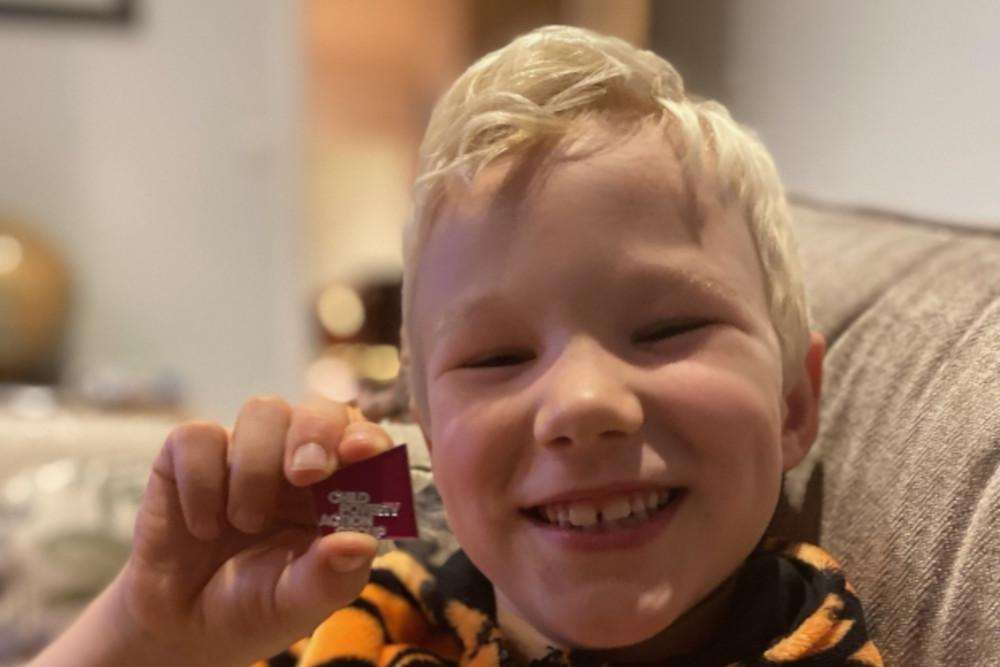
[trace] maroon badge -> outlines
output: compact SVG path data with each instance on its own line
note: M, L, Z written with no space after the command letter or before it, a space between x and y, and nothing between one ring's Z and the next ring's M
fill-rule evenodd
M418 538L414 509L414 501L406 445L400 444L382 453L347 466L334 472L329 478L310 487L319 519L318 527L322 534L344 531L350 531L367 533L379 539Z

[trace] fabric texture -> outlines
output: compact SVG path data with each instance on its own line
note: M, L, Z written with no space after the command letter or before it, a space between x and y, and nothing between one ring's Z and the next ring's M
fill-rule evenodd
M400 550L378 558L369 584L353 604L334 613L310 638L262 665L381 667L409 665L439 665L512 666L517 664L498 624L492 585L459 550L437 569ZM861 604L836 561L818 546L769 539L748 559L736 582L730 613L719 634L702 650L649 664L661 667L708 667L734 665L882 666L879 652L868 637ZM548 654L533 661L531 667L595 667L612 664L595 652L581 651L565 652L553 647Z
M957 229L879 214L797 206L794 211L807 288L816 326L828 339L819 438L806 460L787 474L784 505L775 520L775 533L823 545L841 561L861 595L873 637L889 665L1000 665L1000 234Z

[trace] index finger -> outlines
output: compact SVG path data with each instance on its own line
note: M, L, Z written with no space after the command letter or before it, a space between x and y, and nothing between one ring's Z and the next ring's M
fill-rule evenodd
M341 465L347 465L376 455L393 447L394 443L386 431L376 424L362 418L347 425L338 447L338 455Z
M286 479L294 486L307 486L323 480L342 465L356 461L378 453L392 446L391 438L379 427L366 420L361 411L356 406L319 399L313 399L304 402L293 410L285 444L284 466Z

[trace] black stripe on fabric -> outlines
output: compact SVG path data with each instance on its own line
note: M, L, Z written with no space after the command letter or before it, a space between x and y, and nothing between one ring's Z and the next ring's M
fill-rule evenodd
M858 665L857 661L849 661L850 656L859 650L869 639L861 605L857 597L843 590L841 594L844 603L844 607L837 615L839 619L854 621L851 627L837 644L814 656L791 663L797 667L827 667L847 665L853 663Z
M299 659L288 651L286 651L271 657L265 663L270 667L296 667Z
M381 612L377 606L361 596L352 602L349 606L365 611L376 620L382 633L382 644L394 643L388 630Z
M790 661L775 662L763 659L758 662L748 663L752 665L773 665L783 667L843 667L853 665L857 666L865 664L854 660L850 660L850 656L859 650L869 639L862 608L858 598L845 590L835 591L841 598L844 604L842 610L834 612L834 616L839 620L853 620L854 622L849 630L837 643L822 652L806 658Z
M423 616L424 614L421 605L415 597L395 575L391 570L379 568L371 570L370 582L376 584L390 592L406 600L416 612Z
M431 580L422 583L419 593L420 598L425 606L429 611L431 615L431 620L434 625L440 626L445 628L462 644L460 637L453 626L448 620L444 612L445 600L438 589L435 581Z
M416 647L412 647L403 650L398 653L388 665L388 667L457 667L457 663L441 658L430 652Z
M451 600L457 600L481 612L492 620L496 620L496 604L492 583L477 569L462 550L458 550L439 568L433 572L437 585L437 596L443 612L443 602ZM444 624L449 623L443 613L439 623Z
M475 640L475 652L497 641L490 636L495 627L490 619L485 619L476 635Z
M529 667L567 667L567 661L566 654L558 648L553 647L549 647L548 652L540 658L531 661Z
M330 660L319 664L316 667L376 667L376 663L363 658L334 658Z

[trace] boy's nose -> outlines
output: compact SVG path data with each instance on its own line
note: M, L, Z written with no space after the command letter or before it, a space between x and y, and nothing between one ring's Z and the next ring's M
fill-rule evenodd
M629 386L626 375L625 363L593 343L571 345L547 371L543 381L540 402L535 417L535 441L546 445L593 444L608 436L628 436L638 432L644 421L643 409L638 396Z

